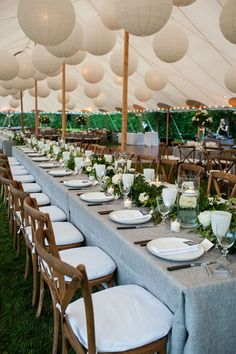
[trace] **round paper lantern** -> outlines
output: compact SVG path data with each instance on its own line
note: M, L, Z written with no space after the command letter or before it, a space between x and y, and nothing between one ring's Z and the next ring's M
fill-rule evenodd
M172 0L114 0L114 8L116 17L118 22L123 29L132 34L139 36L148 36L153 34L160 30L167 22L170 17L173 7Z
M65 99L66 105L68 103L70 99L70 95L67 93L65 93ZM62 92L58 93L57 97L59 102L62 103L62 93L60 93Z
M5 81L1 81L1 83L0 83L3 88L6 89L10 89L15 87L16 78L14 79Z
M67 69L66 73L65 88L65 90L68 92L74 91L77 88L78 84L78 74L74 72L68 71Z
M149 89L146 85L142 84L142 85L136 87L135 90L135 97L140 101L144 102L150 100L153 95L153 91Z
M124 50L123 48L119 48L115 50L114 50L110 58L110 66L112 70L115 74L119 76L123 76ZM129 50L129 59L128 74L129 76L133 74L136 70L138 66L138 57L136 53L132 50Z
M45 81L40 82L42 81L38 82L37 87L37 91L38 97L40 97L45 98L49 96L50 92L50 90ZM35 96L35 87L32 88L28 90L31 96Z
M148 70L145 75L145 82L148 88L154 91L157 91L163 89L166 85L168 81L168 79L167 75L163 71L153 68L152 68Z
M11 96L17 100L19 100L21 96L19 90L18 93L17 93ZM24 95L24 92L22 92L22 95Z
M85 51L80 50L73 55L73 56L66 58L64 58L64 63L71 65L76 65L82 63L85 58L87 54L87 52Z
M7 97L8 95L8 93L6 89L0 86L0 96L3 97Z
M236 93L236 65L234 65L226 72L224 80L225 84L227 88L228 89L232 92Z
M13 98L12 97L9 101L9 104L11 108L17 108L19 106L20 102L17 100Z
M93 101L96 107L100 108L104 107L107 103L107 97L104 93L100 93L99 96L96 97Z
M32 53L32 61L35 68L39 71L47 75L54 73L58 70L59 70L63 62L63 59L54 56L50 53L48 52L46 48L40 45L36 45L33 50Z
M85 95L89 97L90 98L95 98L101 93L101 89L100 86L97 85L87 84L84 89L84 91Z
M33 42L47 46L50 45L55 45L65 40L71 33L75 24L75 13L74 8L70 0L59 0L55 1L49 0L19 0L17 8L17 16L19 24L23 31Z
M83 45L84 49L94 55L102 55L106 54L111 51L114 46L116 41L116 37L115 33L105 28L101 21L99 17L95 17L86 24L84 30L84 40Z
M184 57L187 52L189 43L187 35L185 31L178 25L172 23L166 25L160 32L154 35L153 42L153 48L155 53L157 57L163 61L168 63L172 63L177 61Z
M27 79L32 77L35 71L35 69L32 63L32 56L29 54L25 53L21 53L16 56L19 64L19 70L17 75L18 77L23 79Z
M18 93L19 91L19 89L13 88L8 90L7 91L9 95L14 95Z
M37 70L35 70L34 74L32 76L33 79L39 81L44 80L46 77L46 75L42 73Z
M234 0L228 0L221 10L219 22L220 28L222 33L227 40L235 44L236 44L236 28L235 24L236 20L236 4Z
M68 110L72 110L76 107L76 103L74 101L70 100L66 105L66 107Z
M121 28L121 27L117 20L114 7L114 2L110 0L106 0L102 5L99 11L99 15L105 27L106 27L111 30L120 30Z
M102 79L104 75L104 68L102 64L98 61L91 59L92 60L88 60L82 65L81 72L81 73L84 79L85 80L90 83L96 83L102 80Z
M0 80L10 80L16 77L18 73L19 69L19 64L15 56L13 56L7 52L5 51L1 51L0 54Z
M53 77L48 77L47 80L47 85L48 85L50 89L54 90L58 90L61 89L62 85L62 76L60 75Z
M82 47L83 37L83 32L81 27L79 23L77 22L76 21L74 28L68 38L62 42L54 46L50 46L46 49L52 54L58 57L69 57L73 55Z
M35 81L34 80L30 78L31 79L24 79L16 78L15 81L14 85L16 85L13 87L21 90L24 90L34 87L35 83Z
M190 5L191 4L195 2L197 0L173 0L173 5L181 7Z

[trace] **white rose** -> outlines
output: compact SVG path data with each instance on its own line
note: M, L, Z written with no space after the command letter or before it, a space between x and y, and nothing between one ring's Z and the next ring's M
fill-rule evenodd
M121 174L115 174L112 178L112 182L114 185L118 185L118 184L121 179Z
M113 166L108 166L107 169L109 171L114 170Z
M89 166L86 168L86 172L90 173L92 171L92 167L90 166Z
M142 203L146 202L149 198L149 196L144 192L145 193L140 193L139 197L139 201Z
M198 219L200 223L201 224L202 224L204 228L210 225L211 223L211 212L209 211L203 211L205 212L201 212L198 216Z

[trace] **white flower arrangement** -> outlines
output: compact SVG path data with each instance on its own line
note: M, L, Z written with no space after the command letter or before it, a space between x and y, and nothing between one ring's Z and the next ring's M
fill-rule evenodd
M187 196L183 194L182 194L179 199L179 206L184 209L196 208L197 204L197 198L194 196Z
M121 179L122 175L123 174L115 174L112 178L112 184L117 185L118 185Z
M211 222L211 215L212 215L211 211L207 211L207 210L202 212L198 215L198 219L201 225L205 228L209 226L210 226Z
M144 204L147 200L148 202L149 196L150 195L148 195L144 192L145 193L140 193L139 198L138 198L140 202Z

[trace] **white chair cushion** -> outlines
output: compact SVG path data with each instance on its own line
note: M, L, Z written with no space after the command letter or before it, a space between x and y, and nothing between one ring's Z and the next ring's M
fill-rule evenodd
M13 161L8 161L9 165L12 166L16 167L20 165L20 164L21 163L16 160L11 160Z
M69 222L53 222L52 225L54 233L56 245L59 246L73 244L81 242L83 242L84 238L80 231L72 224ZM32 241L32 234L31 227L27 232L28 237L30 241L31 243ZM47 239L45 243L47 246L48 244Z
M93 246L88 246L84 247L81 247L63 250L59 252L62 261L76 267L80 264L85 264L86 268L88 279L91 280L108 275L114 272L116 268L116 265L112 258L100 248ZM67 281L71 280L67 277L64 278Z
M167 307L150 293L143 288L137 285L124 285L111 288L92 294L94 312L95 324L96 344L97 352L110 352L123 351L139 347L150 343L167 335L171 327L172 323L173 315ZM87 334L86 323L83 299L79 299L69 305L66 311L67 317L74 332L81 343L87 348Z
M30 197L33 198L35 198L37 202L38 206L44 206L50 204L50 200L48 196L44 193L30 193Z
M38 193L42 191L40 190L42 190L40 185L37 183L22 183L23 189L25 192L30 193Z
M21 182L28 183L35 182L35 178L31 175L14 175L13 173L13 180Z
M28 175L29 173L29 171L24 168L19 169L15 169L11 168L11 173L16 176L21 175Z
M46 213L48 213L50 217L52 223L53 222L60 221L64 221L68 218L67 217L63 210L56 206L51 206L52 205L48 206L44 206L39 208L41 212Z

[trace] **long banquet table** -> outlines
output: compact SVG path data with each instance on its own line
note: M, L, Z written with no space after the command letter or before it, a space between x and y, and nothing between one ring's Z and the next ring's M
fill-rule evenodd
M116 210L121 209L121 205L115 204L88 207L77 195L78 191L70 191L59 181L64 178L54 178L42 169L20 150L13 148L13 155L26 166L35 177L36 181L41 184L43 190L51 199L51 203L58 205L66 212L68 217L85 235L87 244L99 246L112 256L117 265L117 283L121 284L128 283L136 283L146 288L167 305L174 314L172 330L168 344L168 354L232 354L236 352L236 337L234 333L236 326L236 313L235 309L236 293L236 257L232 255L232 262L233 278L218 277L210 279L204 267L189 268L172 272L167 271L166 267L177 263L163 260L149 253L145 247L134 245L133 241L166 236L174 236L169 230L160 226L150 229L146 228L133 230L117 230L115 223L110 220L108 215L99 215L98 210ZM201 241L196 234L183 231L176 237L187 237L197 241ZM212 260L213 256L209 254L205 254L200 261Z

